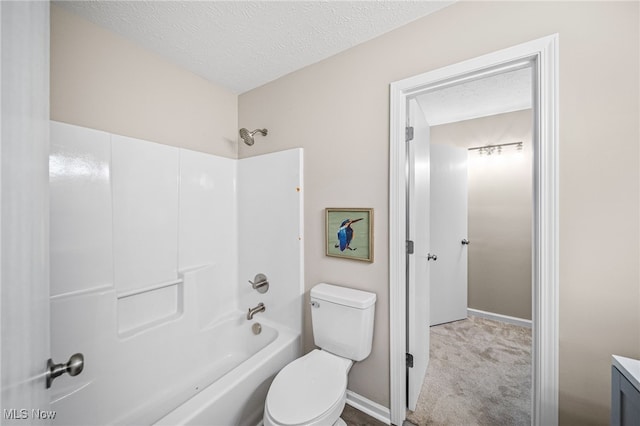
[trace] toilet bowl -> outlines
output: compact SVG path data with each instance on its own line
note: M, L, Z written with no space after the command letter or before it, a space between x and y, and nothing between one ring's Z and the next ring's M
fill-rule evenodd
M277 374L270 387L265 403L263 421L265 426L347 426L340 418L345 405L348 374L354 362L363 360L370 354L372 341L374 309L376 297L373 293L322 283L315 286L310 292L314 341L321 349L316 349L288 364Z
M278 373L269 390L265 404L264 421L265 426L300 426L323 425L330 426L336 424L345 405L346 397L347 375L353 362L321 350L315 350L289 364Z

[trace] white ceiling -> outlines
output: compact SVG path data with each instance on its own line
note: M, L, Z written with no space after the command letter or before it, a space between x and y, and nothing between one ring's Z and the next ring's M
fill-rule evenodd
M452 4L453 1L208 1L61 1L57 4L162 56L174 63L237 93L242 93L371 39Z
M432 126L525 109L532 107L532 71L531 66L523 69L503 73L433 91L419 96L416 99L424 113L428 123Z

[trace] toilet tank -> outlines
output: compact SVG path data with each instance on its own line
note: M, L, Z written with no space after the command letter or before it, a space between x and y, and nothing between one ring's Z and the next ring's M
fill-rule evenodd
M324 283L319 283L311 289L311 308L314 342L322 349L339 356L357 361L365 359L371 353L374 322L374 317L376 294L360 290Z

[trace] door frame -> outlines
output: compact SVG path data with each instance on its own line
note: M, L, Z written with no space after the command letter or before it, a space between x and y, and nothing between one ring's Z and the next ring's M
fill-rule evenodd
M408 100L419 93L476 79L532 63L534 72L533 85L534 124L533 132L534 172L532 283L533 356L532 361L532 424L553 426L558 424L558 340L559 235L558 196L559 191L558 160L558 102L559 98L558 33L395 82L390 84L390 202L389 219L390 245L389 249L390 287L390 412L392 424L401 425L406 417L406 317L406 251L407 189L405 133Z

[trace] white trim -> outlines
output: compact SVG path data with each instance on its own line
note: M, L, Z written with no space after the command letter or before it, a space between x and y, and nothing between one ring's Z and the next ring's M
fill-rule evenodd
M492 320L524 327L531 328L532 326L532 321L530 320L514 317L495 313L474 309L468 308L466 313L470 316L474 316L478 317Z
M406 392L405 356L406 348L405 228L406 214L405 175L406 155L404 138L407 102L410 97L436 85L448 84L502 68L516 66L524 61L533 61L535 66L534 90L534 108L537 112L534 129L536 143L534 171L534 207L533 302L533 396L532 425L555 426L558 421L558 191L558 34L549 36L396 82L390 84L390 167L389 210L390 348L390 403L391 423L401 425L406 415Z
M536 121L534 128L534 140L537 140L534 169L534 216L533 297L533 398L532 425L558 425L558 384L559 258L559 120L559 57L558 34L543 39L547 42L539 48L537 67L537 96L533 97L538 103Z
M347 389L346 394L346 403L351 406L364 413L390 426L390 410L387 408L356 393Z
M406 154L402 135L405 131L407 115L407 96L400 87L400 83L391 83L390 90L390 178L389 203L389 257L390 351L390 412L391 423L395 425L401 425L405 419L407 406L406 395L407 384L406 377L406 358L406 269L405 251L406 241L406 213L405 174Z

